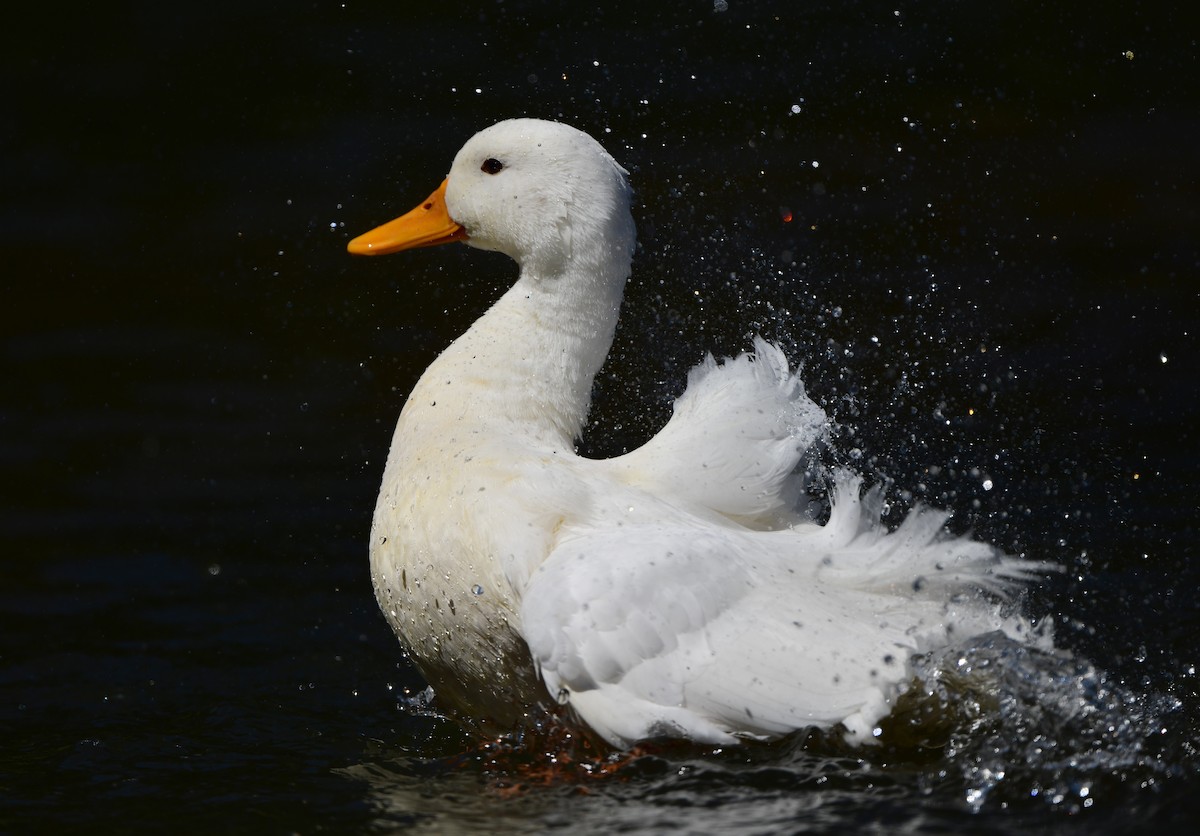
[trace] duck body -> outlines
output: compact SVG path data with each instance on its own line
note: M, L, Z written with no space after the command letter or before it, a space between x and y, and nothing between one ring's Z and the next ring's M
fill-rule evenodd
M635 241L626 173L592 138L563 124L524 119L502 122L477 134L460 151L443 186L410 214L353 241L350 251L370 254L454 240L507 253L521 265L518 280L491 309L433 362L411 392L397 424L373 521L370 564L377 598L388 621L439 698L490 730L504 730L538 702L566 702L585 724L616 747L661 734L712 743L778 736L806 726L843 726L852 738L864 740L911 678L911 656L993 629L1024 638L1024 623L998 614L994 598L1028 575L1028 567L979 542L943 535L944 514L919 508L892 534L879 523L880 498L847 473L833 476L831 520L822 527L797 510L805 482L799 464L827 423L778 348L758 339L754 352L719 363L708 357L692 374L668 424L643 447L611 460L583 459L573 449L586 420L592 383L611 345Z

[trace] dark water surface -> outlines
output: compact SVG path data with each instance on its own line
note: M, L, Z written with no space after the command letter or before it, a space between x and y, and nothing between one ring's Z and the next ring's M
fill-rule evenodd
M1196 820L1200 614L1197 570L1200 82L1195 31L1182 17L1125 4L805 4L732 1L683 5L487 2L464 6L372 2L132 4L79 12L47 6L10 13L2 56L7 101L0 127L0 373L0 830L238 831L555 830L728 832L1130 830ZM851 750L803 738L745 751L669 750L637 759L612 779L506 795L510 777L451 723L404 700L422 688L376 609L367 572L366 532L394 419L418 374L514 277L504 258L454 247L367 261L345 255L347 239L423 199L474 130L517 114L562 119L594 134L632 173L641 244L614 353L598 384L589 451L609 455L653 434L702 352L736 353L759 331L782 341L840 430L826 458L887 482L896 520L916 500L954 510L953 527L1067 569L1029 596L1075 658L1041 659L986 645L963 653L962 666L993 672L997 690L937 748Z

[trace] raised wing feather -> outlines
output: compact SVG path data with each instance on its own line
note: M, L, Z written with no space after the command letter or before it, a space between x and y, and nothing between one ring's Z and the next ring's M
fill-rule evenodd
M792 512L803 489L803 476L796 471L804 455L825 432L826 418L821 409L807 397L801 379L790 372L787 360L779 348L756 337L754 355L744 354L719 364L710 356L689 373L687 389L675 403L672 418L658 434L639 449L606 462L626 483L636 485L652 493L690 501L750 525L775 526L782 519L794 519Z

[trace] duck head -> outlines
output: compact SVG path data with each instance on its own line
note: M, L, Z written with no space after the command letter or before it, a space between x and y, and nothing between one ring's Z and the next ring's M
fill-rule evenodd
M631 196L624 169L590 136L564 124L532 119L515 119L501 122L478 133L459 151L445 180L426 201L405 215L352 240L347 247L354 254L384 254L417 247L460 241L479 248L503 252L517 261L525 271L547 276L562 272L572 260L623 259L627 263L632 253L634 233L630 209Z

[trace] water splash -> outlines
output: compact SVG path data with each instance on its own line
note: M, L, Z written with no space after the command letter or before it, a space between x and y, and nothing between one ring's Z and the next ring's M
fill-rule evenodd
M1065 651L1048 651L1017 643L997 633L975 639L970 647L947 650L920 660L916 669L928 698L957 718L945 740L943 761L921 778L923 791L958 787L966 804L975 812L991 801L1003 806L1035 798L1073 813L1092 807L1106 791L1131 782L1145 786L1167 777L1171 771L1165 764L1181 760L1162 757L1161 747L1170 737L1167 727L1182 725L1180 701L1168 695L1139 693L1088 662Z

